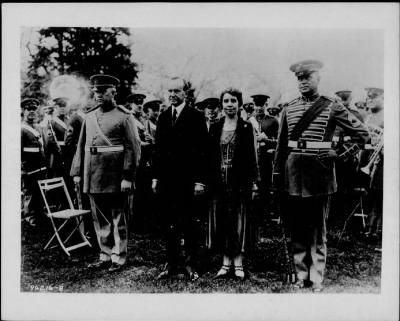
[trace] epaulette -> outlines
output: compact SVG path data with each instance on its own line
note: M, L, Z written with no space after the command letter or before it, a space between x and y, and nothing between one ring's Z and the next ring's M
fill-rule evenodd
M334 102L338 103L338 101L334 98L328 96L322 95L320 96L332 102Z
M84 112L86 114L87 114L95 110L101 106L99 105L97 105L93 107Z
M283 104L282 107L284 108L292 105L296 103L300 100L300 97L298 97L294 99L289 102Z
M122 111L128 114L131 114L131 111L125 107L121 105L117 105L118 108Z

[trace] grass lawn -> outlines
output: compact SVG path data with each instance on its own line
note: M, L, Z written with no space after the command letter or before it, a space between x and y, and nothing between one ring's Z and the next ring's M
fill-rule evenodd
M123 270L115 274L110 274L105 270L93 271L87 269L87 264L97 260L96 248L83 248L73 251L70 258L58 248L51 249L44 251L43 248L51 233L46 228L34 229L22 226L22 241L21 291L33 292L35 291L73 293L169 293L173 292L186 293L273 293L310 292L309 289L296 290L282 282L283 258L281 237L276 223L272 223L265 230L266 241L247 256L247 267L250 272L247 280L241 281L232 279L214 280L213 277L220 266L221 258L216 254L209 254L202 248L200 258L201 262L200 279L194 283L189 282L183 274L167 280L155 280L165 260L165 248L163 240L156 237L145 237L131 233L128 247L129 251L127 265ZM346 229L338 246L337 241L344 223L338 220L329 223L327 268L324 283L324 293L380 293L381 253L375 250L378 244L366 240Z

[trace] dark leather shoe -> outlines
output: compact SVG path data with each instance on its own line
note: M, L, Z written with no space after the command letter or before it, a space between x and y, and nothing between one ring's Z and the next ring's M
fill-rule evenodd
M169 278L177 273L177 269L175 268L170 267L168 266L170 265L166 264L164 271L161 272L156 278L156 280L168 279Z
M199 276L195 269L190 266L186 266L186 271L190 281L192 282L196 281L199 277Z
M108 272L113 273L121 270L123 266L124 265L119 264L115 262L113 262L108 270Z
M199 280L199 276L197 272L196 271L192 271L194 272L189 273L189 279L191 282L195 282L198 278Z
M88 267L90 269L106 269L110 267L111 265L111 261L97 261L97 262L89 264Z

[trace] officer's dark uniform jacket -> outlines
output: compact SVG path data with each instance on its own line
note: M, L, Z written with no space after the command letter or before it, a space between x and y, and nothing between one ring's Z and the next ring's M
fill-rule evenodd
M292 132L296 124L300 119L306 110L320 97L316 95L311 99L307 99L303 97L298 98L290 102L284 109L281 118L274 169L274 173L279 173L281 184L284 183L284 188L287 193L292 196L308 197L322 195L329 195L336 192L337 188L335 170L335 166L333 158L329 158L322 161L317 156L328 149L312 148L303 149L298 147L302 146L290 141ZM302 134L300 140L311 142L332 142L336 126L343 128L347 134L360 143L366 143L369 139L368 129L352 114L342 105L338 103L333 99L324 96L329 102L326 108L312 121L308 127Z
M131 115L122 110L119 105L111 109L103 112L102 108L95 108L88 112L83 123L76 152L70 172L71 176L83 176L83 193L119 193L121 190L121 180L133 181L135 173L140 157L140 144L135 123ZM109 151L110 147L115 150ZM107 138L111 144L107 143ZM101 132L97 129L101 128Z
M35 125L31 126L24 122L23 121L21 128L21 165L23 174L31 175L40 172L44 172L47 166L46 161L43 139L43 134L42 130L39 126Z

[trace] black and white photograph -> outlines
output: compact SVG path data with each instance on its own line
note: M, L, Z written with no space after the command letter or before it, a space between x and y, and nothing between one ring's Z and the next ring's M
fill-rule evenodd
M399 5L395 3L115 3L4 4L2 10L2 319L11 320L397 320L399 315Z

